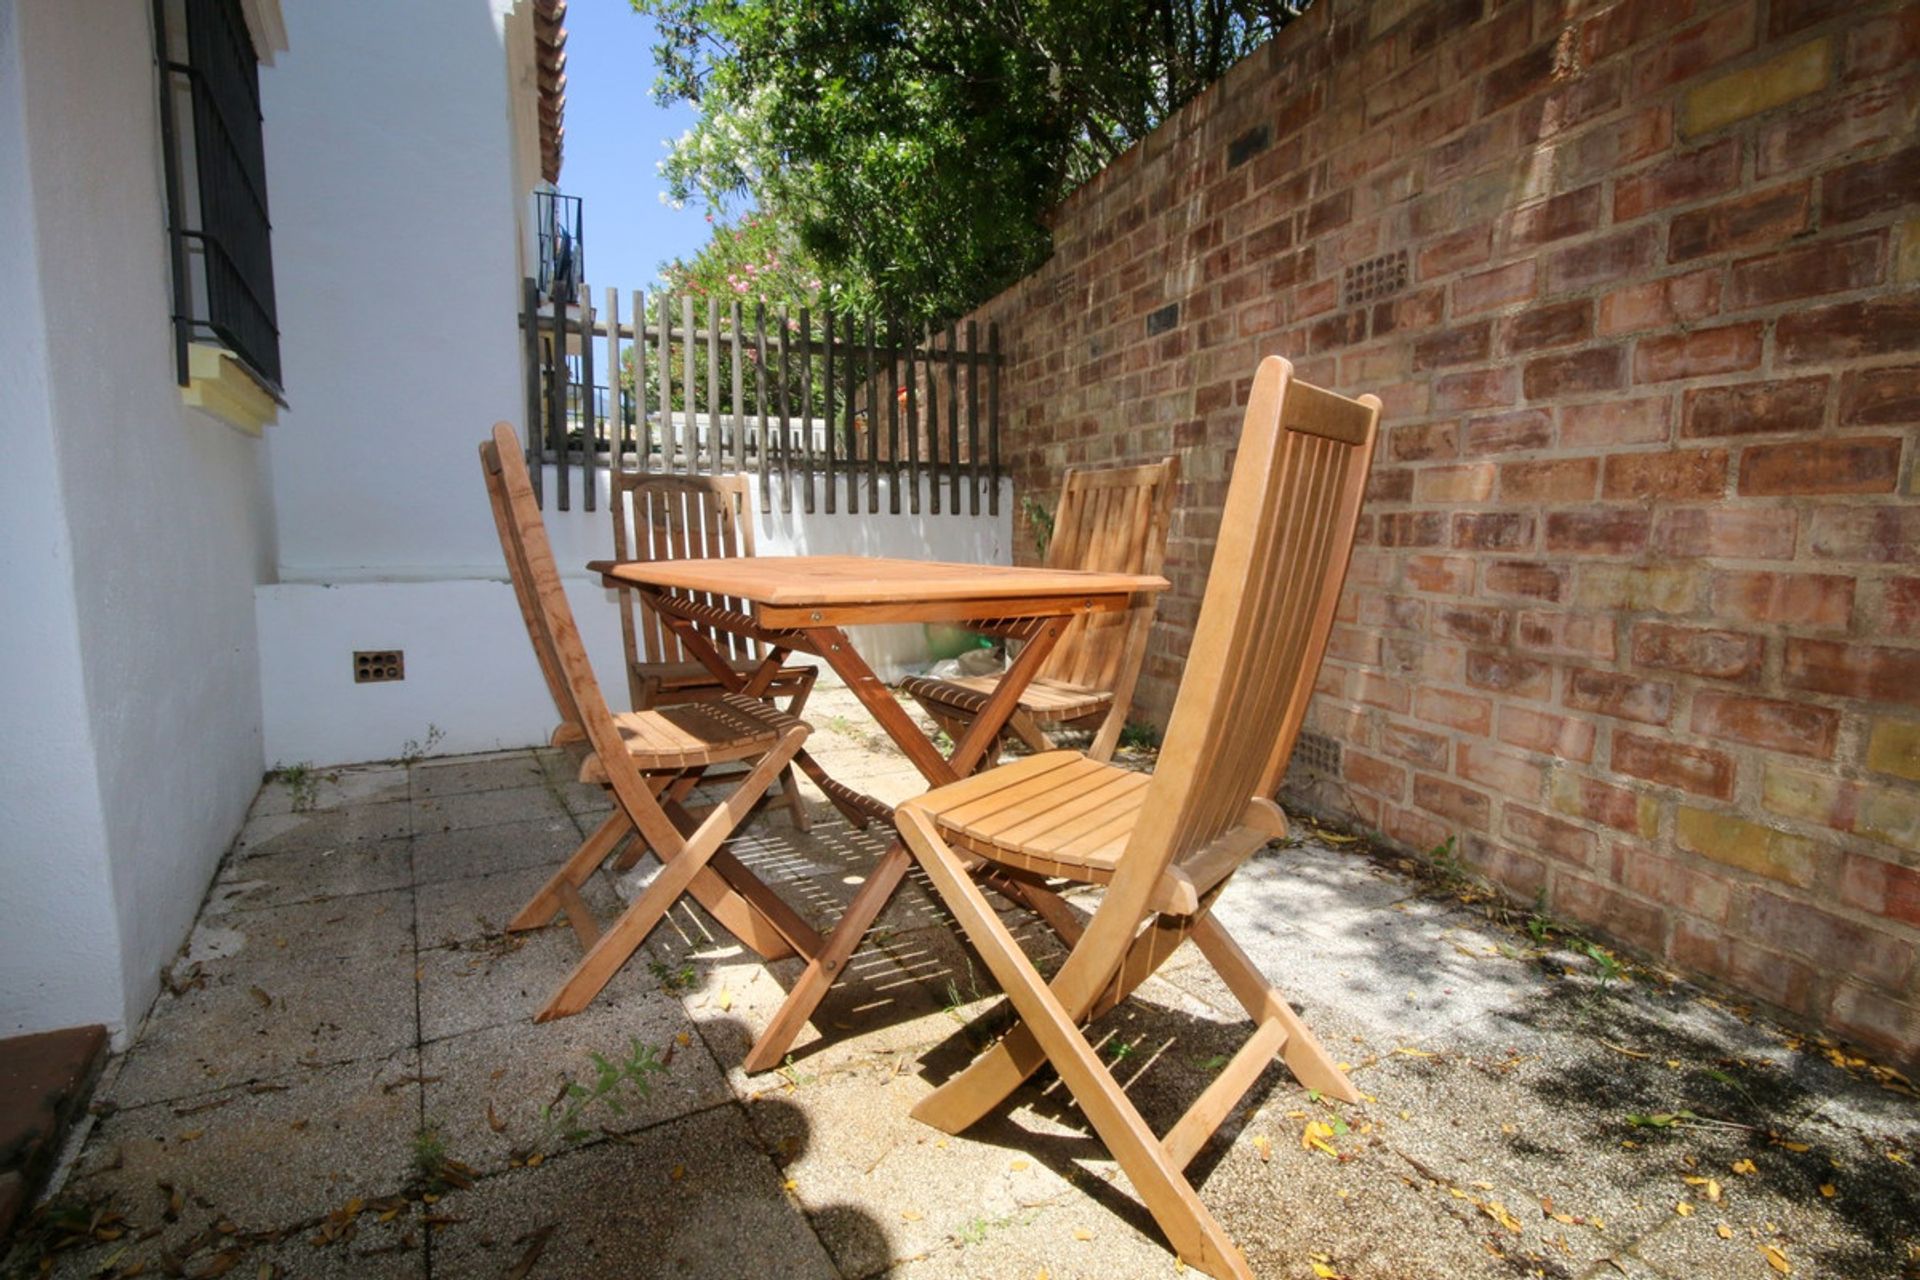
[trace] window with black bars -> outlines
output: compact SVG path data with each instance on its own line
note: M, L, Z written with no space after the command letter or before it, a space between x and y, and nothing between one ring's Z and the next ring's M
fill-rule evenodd
M209 340L231 351L277 400L281 397L281 366L273 281L257 54L238 0L153 0L157 55L162 71L160 100L168 206L178 377L183 386L189 381L188 345Z

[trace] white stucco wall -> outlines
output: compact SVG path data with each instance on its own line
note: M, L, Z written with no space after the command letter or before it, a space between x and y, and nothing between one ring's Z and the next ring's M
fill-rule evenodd
M3 1L9 30L6 93L15 95L24 153L5 158L6 200L26 209L27 221L9 209L6 253L18 258L29 245L38 278L24 300L14 287L26 267L9 262L7 324L39 329L42 376L37 427L31 370L9 384L8 526L35 515L11 547L38 546L20 589L48 609L18 608L10 586L7 646L31 645L24 669L10 663L9 679L25 682L26 715L9 717L14 749L55 753L57 784L27 766L6 769L9 796L0 938L49 920L93 950L83 977L46 986L42 974L61 954L16 956L6 942L6 1030L100 1020L120 1031L144 1012L258 786L263 764L253 589L272 561L270 508L257 442L182 404L175 380L150 8L143 0L74 0L59 5ZM34 344L8 333L8 358L16 360ZM29 465L12 466L16 443Z
M518 257L512 131L500 0L330 0L286 5L289 47L262 81L285 377L291 406L269 433L281 579L306 582L386 575L428 579L469 574L498 555L487 507L470 501L474 444L495 419L519 416Z
M429 724L442 731L437 752L486 750L544 741L555 719L495 543L491 563L480 576L463 580L287 582L262 587L257 595L269 761L339 763L397 756L409 740L425 743ZM764 555L859 553L990 563L1010 563L1012 494L1010 482L1003 487L1000 516L781 514L777 481L771 511L758 516L755 548ZM574 510L557 511L550 468L546 519L557 562L570 579L569 596L606 698L618 710L627 702L615 595L584 574L585 562L613 554L603 474L597 511L583 511L575 473ZM920 627L857 628L856 644L883 677L893 678L926 655ZM406 679L400 683L355 686L352 681L351 651L399 647L406 651ZM487 512L475 448L482 432L475 430L455 475L466 484L465 502Z
M0 415L8 461L0 510L0 595L7 603L5 626L0 626L0 699L10 731L0 734L0 1037L70 1023L111 1022L124 1018L104 823L80 662L72 546L61 502L32 198L29 187L19 22L14 0L0 0L0 278L7 281L8 304L0 309Z

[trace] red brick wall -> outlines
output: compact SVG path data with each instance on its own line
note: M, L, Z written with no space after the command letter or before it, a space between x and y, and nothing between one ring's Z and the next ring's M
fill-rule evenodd
M1920 280L1920 5L1852 0L1321 0L1295 25L1057 210L1055 259L981 311L1001 321L1012 351L1008 455L1022 493L1046 498L1066 464L1182 454L1183 476L1164 597L1138 704L1163 724L1180 680L1250 376L1261 354L1286 354L1306 379L1387 403L1368 513L1310 725L1344 744L1344 771L1318 797L1422 850L1455 834L1468 861L1523 898L1906 1060L1920 1058L1915 949L1920 940Z

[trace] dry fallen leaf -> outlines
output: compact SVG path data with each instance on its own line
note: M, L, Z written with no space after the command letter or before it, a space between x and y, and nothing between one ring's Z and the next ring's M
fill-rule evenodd
M1271 1140L1266 1134L1253 1136L1251 1142L1256 1151L1263 1162L1271 1161Z
M1824 1198L1834 1198L1837 1194L1837 1187L1830 1183L1826 1184L1821 1184L1818 1189L1820 1195Z
M905 1221L920 1221L924 1216L921 1211L913 1209L902 1210L900 1216Z
M1675 1205L1675 1211L1679 1216L1686 1217L1691 1216L1694 1211L1694 1206L1689 1202L1685 1200L1680 1200Z
M1023 1171L1029 1167L1029 1162L1024 1159L1017 1159L1010 1162L1009 1167L1010 1171L1016 1172Z
M722 989L717 999L716 1003L720 1010L724 1012L729 1010L731 1006L733 997L732 992L728 989Z
M1724 1223L1716 1224L1715 1232L1723 1240L1731 1239L1733 1233L1729 1226Z
M669 1171L670 1180L674 1181L678 1181L683 1179L686 1173L686 1166L683 1164L675 1164Z
M270 1008L273 1003L273 997L257 985L251 985L248 992L256 1002L263 1008Z
M487 1106L487 1122L491 1131L495 1133L503 1132L507 1127L505 1122L497 1117L490 1099Z
M1498 1200L1489 1200L1480 1206L1486 1214L1515 1234L1522 1234L1522 1225Z
M1746 1158L1731 1163L1731 1171L1736 1174L1750 1176L1757 1173L1757 1169L1753 1160Z
M1093 1239L1093 1234L1090 1230L1083 1227L1074 1228L1073 1235L1074 1239L1078 1241L1089 1241Z
M1784 1253L1774 1245L1768 1244L1761 1246L1761 1250L1769 1266L1781 1274L1790 1274L1792 1269L1790 1262Z

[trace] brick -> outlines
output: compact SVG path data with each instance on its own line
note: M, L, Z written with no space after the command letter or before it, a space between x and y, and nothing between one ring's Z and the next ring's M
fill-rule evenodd
M1861 161L1826 173L1821 180L1822 217L1824 225L1832 226L1911 206L1916 190L1920 190L1920 146L1911 146L1881 158Z
M1649 952L1659 951L1666 936L1666 913L1660 906L1642 902L1606 885L1566 874L1554 877L1548 905L1556 912Z
M1815 23L1820 22L1847 12L1854 7L1850 0L1773 0L1769 7L1768 34L1776 40Z
M1912 926L1920 926L1920 872L1868 855L1850 854L1846 859L1840 880L1839 895L1841 901L1860 910Z
M1485 361L1491 353L1491 321L1482 321L1423 337L1414 343L1413 369L1420 370Z
M1487 735L1491 728L1492 705L1488 699L1424 686L1418 692L1414 713L1419 719L1480 736Z
M1455 315L1467 315L1530 299L1537 295L1537 260L1529 258L1522 261L1460 277L1451 285Z
M1563 819L1510 803L1504 808L1503 821L1505 833L1524 847L1540 852L1558 861L1597 870L1600 864L1599 837L1593 832Z
M1899 635L1920 635L1920 577L1886 578L1882 583L1882 625L1889 633Z
M1420 252L1418 263L1420 279L1424 281L1455 272L1467 267L1485 263L1490 258L1493 229L1489 224L1453 232L1435 241Z
M1601 497L1611 499L1643 499L1694 500L1720 496L1725 491L1728 455L1725 449L1613 454L1605 460Z
M1726 297L1727 310L1737 310L1864 288L1881 283L1886 246L1883 231L1809 245L1733 262ZM1920 189L1920 175L1915 176L1916 189Z
M1403 800L1406 792L1407 770L1350 749L1343 753L1342 770L1344 778L1353 785L1396 802Z
M1815 558L1866 563L1920 562L1920 507L1847 508L1825 507L1814 511L1808 547Z
M1724 680L1751 680L1759 675L1764 649L1761 637L1744 633L1655 622L1642 620L1634 625L1630 636L1630 655L1635 665Z
M1406 684L1376 672L1358 672L1353 696L1356 701L1400 713L1407 712L1410 702L1410 692Z
M1414 500L1422 502L1477 502L1486 500L1492 492L1497 470L1493 463L1468 464L1424 467L1415 473Z
M1719 312L1722 292L1722 270L1716 266L1649 281L1627 284L1601 296L1598 331L1607 336L1650 330L1664 330L1705 319Z
M1562 42L1556 40L1541 44L1502 64L1489 73L1483 83L1477 114L1485 118L1530 95L1559 77L1571 73L1572 48L1562 48Z
M1567 589L1568 574L1566 568L1527 561L1498 561L1487 564L1483 570L1482 587L1487 594L1519 596L1556 603L1562 599Z
M1611 847L1615 878L1631 891L1711 922L1722 923L1727 919L1733 895L1723 878L1698 871L1643 845L1627 841L1614 841Z
M1324 317L1308 328L1308 351L1319 353L1366 341L1368 312L1365 307Z
M1803 180L1756 191L1706 208L1677 214L1671 221L1668 236L1668 260L1676 264L1711 253L1777 245L1806 230L1810 224L1811 185Z
M1794 550L1799 514L1789 508L1754 508L1719 505L1662 510L1657 518L1653 535L1653 548L1666 555L1685 558L1718 557L1745 559L1791 559Z
M1822 36L1765 61L1718 77L1689 91L1684 97L1679 118L1682 134L1694 137L1820 91L1829 81L1833 53L1831 39Z
M1779 761L1768 760L1763 771L1760 790L1760 805L1770 813L1838 831L1848 831L1854 826L1859 788L1830 775L1791 768Z
M1850 372L1842 381L1839 414L1841 424L1856 426L1893 426L1920 423L1920 364Z
M1533 700L1544 701L1552 697L1553 669L1549 664L1510 653L1482 649L1468 651L1465 671L1466 683L1476 688Z
M1611 764L1614 772L1716 799L1732 799L1735 777L1734 761L1725 753L1707 748L1683 745L1667 739L1616 731L1612 739Z
M1850 982L1842 982L1836 986L1824 1022L1876 1054L1898 1061L1912 1062L1920 1057L1920 1009L1912 1002Z
M1571 709L1591 712L1651 724L1667 724L1672 716L1673 686L1666 681L1649 680L1614 672L1572 668L1567 674L1562 702Z
M1413 474L1412 469L1375 467L1368 477L1365 498L1369 503L1386 502L1403 502L1412 500Z
M1415 805L1467 829L1485 831L1490 826L1491 802L1485 794L1428 774L1415 774L1413 781L1413 801Z
M1609 614L1689 614L1699 597L1699 575L1683 564L1581 564L1580 581L1571 602L1583 608Z
M1550 782L1550 806L1558 813L1581 818L1645 838L1653 838L1658 826L1659 804L1652 798L1612 784L1562 771L1555 774Z
M1640 551L1647 543L1651 520L1650 513L1643 509L1609 508L1591 508L1577 511L1556 511L1548 513L1546 520L1545 545L1549 552L1573 552L1591 554L1630 554Z
M1870 701L1895 702L1920 706L1920 649L1907 649L1796 637L1787 639L1782 678L1787 687Z
M1818 1008L1815 993L1820 987L1815 972L1801 961L1761 948L1724 934L1709 925L1683 917L1676 921L1667 955L1676 966L1726 980L1738 988L1803 1017L1812 1017Z
M1763 129L1756 143L1756 175L1765 180L1799 168L1831 165L1834 158L1902 134L1907 127L1907 97L1911 87L1898 83L1873 85L1859 92L1816 103L1806 103Z
M1451 459L1459 456L1459 424L1455 422L1429 422L1423 426L1398 426L1386 434L1386 454L1397 462L1424 462L1430 459Z
M1654 42L1635 65L1635 92L1640 99L1651 98L1664 89L1741 55L1753 47L1755 34L1753 5L1736 4L1721 9L1695 24L1667 31L1661 40Z
M1507 219L1507 238L1511 250L1522 250L1592 231L1599 226L1601 209L1600 186L1596 184L1519 207Z
M1553 252L1547 258L1548 293L1553 294L1575 291L1645 273L1652 265L1657 243L1657 229L1649 224L1626 231L1594 239Z
M1587 349L1562 355L1542 357L1526 362L1523 373L1523 389L1529 399L1545 399L1618 389L1626 383L1626 353L1624 347L1608 346Z
M1499 465L1499 492L1502 500L1514 502L1560 503L1586 501L1596 494L1601 460L1591 457L1505 463Z
M1635 343L1633 375L1636 382L1646 383L1723 374L1758 368L1762 352L1762 327L1758 322L1641 338Z
M1381 727L1380 748L1387 755L1432 769L1446 768L1451 738L1404 725L1389 723Z
M1446 290L1442 287L1435 287L1377 304L1373 311L1372 330L1375 337L1380 338L1400 330L1423 329L1438 323L1443 313Z
M1714 574L1710 590L1710 606L1715 616L1731 621L1791 625L1803 628L1845 629L1852 624L1856 579L1839 575L1789 574L1766 572L1721 572Z
M1465 448L1474 455L1541 449L1552 444L1552 414L1545 410L1533 409L1469 419L1465 426Z
M1437 511L1383 513L1378 519L1378 541L1382 547L1431 547L1445 545L1447 537L1446 513Z
M1516 398L1514 371L1510 366L1443 375L1432 383L1434 407L1440 411L1511 406Z
M1593 66L1688 19L1693 11L1693 0L1624 0L1584 22L1580 28L1581 61L1584 66Z
M1683 805L1676 808L1674 831L1679 846L1709 859L1777 881L1803 887L1812 884L1816 873L1818 848L1813 841L1754 823L1730 814Z
M1796 310L1781 316L1776 327L1776 358L1789 363L1825 363L1863 357L1907 353L1920 348L1920 292L1909 290L1864 300Z
M1866 761L1868 769L1913 780L1920 781L1920 722L1887 718L1874 720L1867 748Z
M1911 852L1920 852L1920 797L1907 792L1898 792L1887 786L1868 784L1859 795L1853 829L1861 836Z
M1510 705L1502 705L1499 712L1498 738L1503 743L1581 763L1591 762L1597 729L1591 720L1563 716Z
M1755 446L1742 452L1738 491L1743 495L1865 494L1894 492L1899 477L1901 442L1900 437L1870 437Z
M1481 643L1505 643L1512 620L1506 610L1495 607L1458 605L1446 606L1437 604L1434 608L1432 627L1435 633L1449 638Z
M1452 523L1452 545L1458 548L1480 550L1506 550L1525 549L1534 542L1535 522L1533 515L1515 512L1456 513Z
M1687 438L1698 438L1788 432L1805 434L1819 431L1824 420L1830 383L1825 375L1785 380L1704 386L1685 392L1681 432Z
M1581 299L1529 309L1516 314L1507 321L1505 329L1505 345L1508 352L1522 352L1571 345L1591 337L1593 332L1593 308L1589 301Z
M1728 138L1714 144L1676 155L1616 180L1612 214L1614 223L1623 223L1666 208L1691 203L1730 191L1739 183L1740 151L1738 139Z
M1920 11L1909 5L1894 12L1852 27L1847 36L1846 75L1851 79L1863 78L1894 69L1910 67L1920 60Z
M1566 448L1603 448L1664 442L1671 435L1671 403L1664 395L1633 400L1611 400L1590 404L1564 406L1561 410L1560 443Z
M1422 852L1437 848L1453 834L1446 826L1426 814L1410 809L1388 807L1381 813L1380 826L1388 837L1404 847Z
M1886 986L1901 985L1912 956L1912 946L1879 931L1838 917L1810 905L1768 892L1755 892L1748 901L1747 929L1758 942L1806 957L1820 967Z
M1502 751L1472 742L1463 742L1458 753L1458 775L1470 781L1489 787L1503 795L1535 800L1542 793L1546 772L1542 765L1514 753Z
M1610 619L1579 614L1530 611L1518 614L1515 619L1516 645L1529 651L1577 656L1608 660L1615 656L1614 634Z
M1405 584L1415 590L1455 595L1469 594L1473 583L1474 563L1471 558L1458 556L1408 556L1402 566Z

